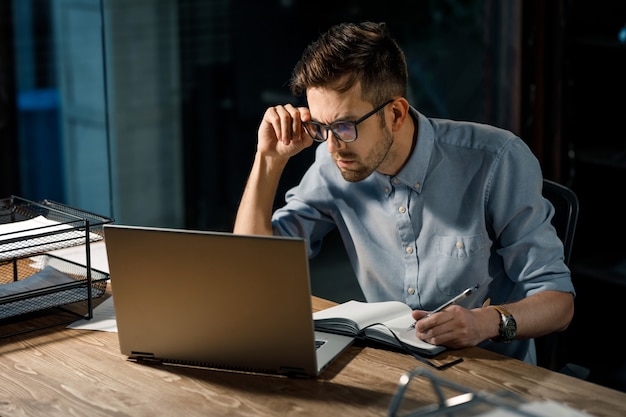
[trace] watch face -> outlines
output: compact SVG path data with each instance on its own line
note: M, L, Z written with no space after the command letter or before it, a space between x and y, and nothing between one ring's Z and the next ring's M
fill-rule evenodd
M515 320L512 316L508 316L505 320L503 324L501 334L504 340L506 341L510 341L514 339L516 335L516 324Z

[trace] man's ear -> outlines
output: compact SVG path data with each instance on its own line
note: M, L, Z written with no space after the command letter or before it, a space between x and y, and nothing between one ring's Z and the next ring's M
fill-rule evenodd
M399 118L402 117L402 113L399 108L395 107L393 108L394 116L394 121L398 121Z
M407 100L403 98L399 98L394 101L392 109L393 117L392 130L397 130L402 127L408 115L409 111L409 104Z

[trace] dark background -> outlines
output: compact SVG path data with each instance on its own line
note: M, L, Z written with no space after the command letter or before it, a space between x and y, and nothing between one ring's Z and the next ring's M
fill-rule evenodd
M580 215L571 265L577 293L575 320L566 334L565 361L580 364L591 370L590 380L626 391L623 351L620 346L626 278L626 257L619 244L626 231L622 197L626 175L626 138L623 127L626 111L626 46L617 36L626 23L626 2L622 0L587 1L399 0L392 2L332 1L178 0L180 35L185 194L185 226L194 229L229 230L253 157L257 126L266 106L294 100L286 87L289 75L303 48L331 25L344 21L385 21L406 52L409 64L412 104L428 116L480 121L506 128L523 137L540 160L545 177L570 186L580 198ZM43 156L49 173L57 169L51 157L59 150L49 146L53 132L37 132L33 148L19 153L19 142L23 105L42 110L54 107L54 95L43 94L18 107L15 58L21 46L14 36L13 1L0 0L0 198L13 194L37 199L43 197L62 200L63 192L51 174L31 183L20 176L20 165L25 159ZM319 259L313 260L314 287L319 294L340 301L346 297L358 296L337 239L332 235ZM53 0L31 0L34 25L35 68L39 88L43 93L55 87L54 48L50 43L50 5ZM288 187L294 185L311 160L313 152L306 152L291 161L278 193L277 205ZM217 43L226 48L225 59L208 65L202 58Z

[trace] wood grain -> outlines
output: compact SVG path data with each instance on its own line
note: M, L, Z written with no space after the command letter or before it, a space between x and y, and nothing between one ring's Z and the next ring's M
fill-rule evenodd
M386 414L401 375L417 367L425 366L408 355L357 343L327 368L320 378L312 379L296 379L186 367L138 364L127 360L120 352L116 333L65 329L59 326L0 339L0 416L7 416L187 416L322 416L326 415L357 416L381 416ZM626 394L584 381L536 367L477 348L442 353L436 359L443 362L459 357L465 358L462 363L443 371L434 371L439 376L475 391L492 393L509 390L529 400L553 399L596 416L622 416L626 414ZM414 381L408 400L410 407L421 407L434 403L437 399L428 380L419 378ZM334 303L313 297L314 310L325 308Z

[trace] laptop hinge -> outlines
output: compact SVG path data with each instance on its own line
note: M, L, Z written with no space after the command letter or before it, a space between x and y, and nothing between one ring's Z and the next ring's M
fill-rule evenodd
M308 376L304 370L305 369L297 367L281 366L280 369L279 374L285 375L289 377L306 377Z
M154 364L161 364L163 363L161 359L155 358L153 353L141 352L132 351L131 354L128 359L132 361L147 363Z

